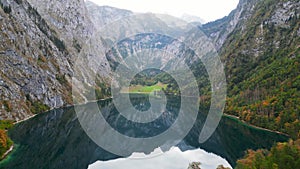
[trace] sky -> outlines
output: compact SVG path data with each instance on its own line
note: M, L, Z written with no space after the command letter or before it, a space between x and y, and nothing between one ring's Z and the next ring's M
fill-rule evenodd
M101 6L105 5L130 10L134 12L143 12L141 13L150 12L155 13L168 14L173 16L180 17L184 14L186 14L200 17L207 22L216 20L221 18L229 14L232 10L236 8L239 0L89 0Z

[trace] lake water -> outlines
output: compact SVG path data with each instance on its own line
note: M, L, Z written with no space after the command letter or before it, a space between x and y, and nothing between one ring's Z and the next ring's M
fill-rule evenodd
M192 128L182 141L175 146L167 143L173 141L172 139L157 145L147 147L147 149L140 149L137 147L136 151L128 152L128 156L124 157L111 153L104 147L100 147L89 138L82 128L77 117L74 107L68 107L54 110L41 114L24 122L18 124L8 132L16 146L15 150L8 157L8 158L0 163L0 168L11 169L37 169L44 168L55 169L60 168L71 169L102 168L108 169L112 168L117 169L117 166L128 166L132 169L136 166L147 169L154 165L165 169L174 169L175 164L185 169L191 161L202 162L202 168L213 168L220 164L235 166L236 160L242 157L247 149L269 148L276 142L285 141L289 138L279 134L256 129L243 124L236 120L227 117L223 117L218 127L209 140L202 144L198 142L199 134L206 118L206 114L207 110L201 110L198 115ZM172 98L168 98L166 109L162 115L156 120L148 124L144 124L134 123L127 120L117 111L111 99L97 102L98 107L109 125L120 133L129 137L140 138L145 138L157 135L169 129L177 118L181 99L177 97ZM150 105L148 103L150 99L146 96L136 96L132 95L131 100L132 104L138 109L148 109ZM91 105L96 103L89 103L80 107L84 116L88 119L95 116L97 112L90 109ZM136 154L149 154L144 156L142 160L132 158L132 153ZM100 136L104 136L108 126L102 126L105 124L99 124L101 128ZM121 149L127 150L129 145L125 142L117 146ZM188 109L183 109L187 116L190 110ZM159 146L163 150L157 149ZM154 151L154 155L150 153Z

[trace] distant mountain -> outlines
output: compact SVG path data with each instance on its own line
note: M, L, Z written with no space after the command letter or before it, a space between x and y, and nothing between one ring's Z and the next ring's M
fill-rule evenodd
M187 14L183 14L181 17L181 19L189 23L196 22L203 24L206 23L204 22L206 21L201 18L200 17Z
M125 17L128 17L134 14L134 13L128 10L122 9L106 6L99 6L96 4L90 1L86 1L85 3L86 7L88 10L89 16L94 24L94 25L99 26L103 26L111 22L120 20L121 19Z
M157 33L166 34L172 36L178 36L190 28L188 28L188 23L178 18L169 15L148 13L135 13L128 10L120 9L112 7L106 6L99 6L87 0L86 5L91 20L99 31L100 36L104 37L106 39L117 40L121 40L133 34L153 32ZM110 28L113 27L113 29Z

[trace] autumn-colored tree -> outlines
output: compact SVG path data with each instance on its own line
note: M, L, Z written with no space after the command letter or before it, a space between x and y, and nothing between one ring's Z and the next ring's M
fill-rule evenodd
M256 150L258 151L249 150L246 155L244 159L238 160L237 163L236 169L293 169L300 168L300 139L296 141L294 141L290 140L289 142L285 143L278 143L274 146L272 148L270 151L264 150Z
M13 143L12 142L8 137L6 131L7 130L0 129L0 158L2 158L3 154L10 148Z
M7 146L7 138L6 131L5 130L1 130L0 128L0 147L6 148Z

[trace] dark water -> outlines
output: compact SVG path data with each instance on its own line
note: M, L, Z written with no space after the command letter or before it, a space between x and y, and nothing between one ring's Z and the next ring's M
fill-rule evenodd
M109 152L98 146L90 139L81 127L73 106L67 108L58 109L45 113L41 114L25 122L16 125L9 133L17 148L10 155L8 158L0 163L0 168L11 169L56 169L60 168L71 169L86 169L88 165L100 160L104 161L121 157ZM182 151L193 148L200 148L208 152L211 152L225 158L234 168L236 160L242 157L247 149L270 148L275 142L288 140L285 136L252 128L242 124L234 119L223 117L217 129L210 139L203 144L198 144L198 137L206 117L204 109L197 117L196 122L193 127L181 143L177 145ZM116 109L111 100L101 101L97 103L102 113L109 125L120 133L130 137L145 138L157 135L170 128L177 118L180 107L180 103L181 99L177 97L168 98L166 109L158 119L148 124L143 124L127 121ZM131 101L135 108L142 110L147 110L150 106L148 97L144 96L132 96ZM91 106L89 103L80 107L87 112ZM144 152L149 153L156 147L149 147L149 149L144 149ZM126 149L126 143L118 145L122 148ZM190 110L187 108L184 113L188 114ZM86 116L93 115L90 111Z

